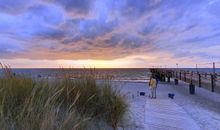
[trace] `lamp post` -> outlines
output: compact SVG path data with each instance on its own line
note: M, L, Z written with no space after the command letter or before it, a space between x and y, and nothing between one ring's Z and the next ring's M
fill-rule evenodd
M198 74L198 65L196 63L196 70Z
M213 72L215 75L215 62L213 62Z
M176 63L176 66L178 70L178 63Z

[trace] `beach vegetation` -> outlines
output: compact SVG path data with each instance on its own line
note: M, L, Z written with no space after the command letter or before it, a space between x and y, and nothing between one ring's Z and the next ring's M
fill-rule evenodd
M109 79L103 80L103 82L97 83L94 77L94 74L82 74L80 79L72 79L67 73L62 78L56 79L47 78L43 77L39 78L35 78L23 75L15 75L10 67L1 65L3 73L0 77L0 128L3 130L75 130L98 129L117 129L124 119L128 106L125 99L123 98L118 90L112 88Z

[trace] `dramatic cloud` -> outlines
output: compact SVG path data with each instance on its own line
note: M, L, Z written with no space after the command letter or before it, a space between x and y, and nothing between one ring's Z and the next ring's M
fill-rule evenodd
M211 57L219 57L220 25L220 2L217 0L15 0L0 0L0 59L9 60L7 59L44 60L99 60L109 60L113 61L121 59L128 60L135 62L138 67L145 65L145 62L160 63L157 59L160 58L164 63L169 60L173 62L178 62L185 61L191 64L191 61L202 62L210 61ZM149 56L154 57L152 60Z
M0 11L3 12L13 14L18 14L26 10L26 9L30 4L33 0L0 0Z

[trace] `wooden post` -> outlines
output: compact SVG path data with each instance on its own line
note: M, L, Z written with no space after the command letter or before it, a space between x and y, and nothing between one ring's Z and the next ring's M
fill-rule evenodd
M184 80L186 83L186 72L184 70Z
M181 71L179 74L180 81L182 79L181 75Z
M168 76L167 79L168 83L170 83L170 76Z
M215 80L214 82L215 78L214 80L214 76L215 75L211 74L211 91L214 92L215 84Z
M162 81L162 76L161 71L159 75L159 80Z
M172 75L173 74L169 71L166 72L167 82L170 83L170 78Z
M190 82L192 85L193 79L192 80L193 75L193 72L191 72Z
M201 87L201 75L202 74L198 73L199 79L199 87Z
M163 82L167 81L166 80L165 72L163 72Z
M163 80L162 74L160 71L160 79L161 83L163 81L162 78Z
M158 75L159 75L159 81L162 81L162 77L161 79L162 76L160 72Z

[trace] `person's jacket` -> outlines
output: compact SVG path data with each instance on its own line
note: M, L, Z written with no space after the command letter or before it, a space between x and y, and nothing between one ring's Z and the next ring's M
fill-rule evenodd
M150 87L155 88L156 86L156 79L152 78L151 77L150 83Z

